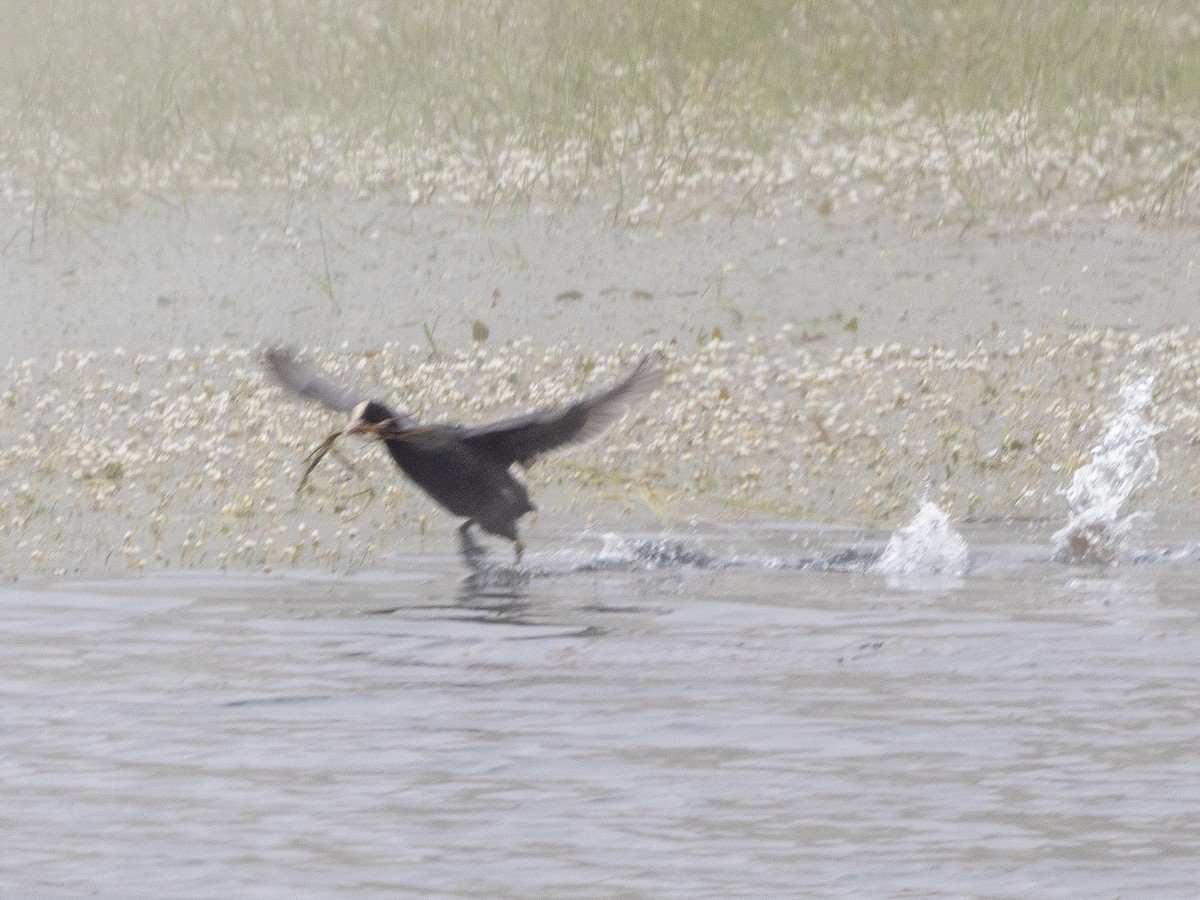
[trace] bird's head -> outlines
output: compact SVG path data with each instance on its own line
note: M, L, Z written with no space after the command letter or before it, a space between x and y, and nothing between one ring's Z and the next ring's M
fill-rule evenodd
M355 434L378 434L381 427L395 420L395 414L385 406L374 401L363 401L357 405L353 411L351 421L343 433L348 435Z

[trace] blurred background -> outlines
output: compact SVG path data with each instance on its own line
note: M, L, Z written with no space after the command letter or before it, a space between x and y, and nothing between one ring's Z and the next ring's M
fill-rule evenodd
M0 45L0 99L4 110L0 163L5 194L46 208L79 196L105 195L115 202L131 190L185 192L218 185L398 189L417 203L447 194L495 204L604 195L619 220L640 203L702 205L694 184L781 180L778 169L817 137L847 149L857 159L791 168L792 187L817 202L837 199L840 177L857 176L859 191L881 181L885 200L904 205L931 188L943 202L986 210L1013 204L1129 200L1143 213L1172 213L1188 206L1195 187L1193 125L1200 101L1200 14L1187 2L768 2L718 3L360 2L82 2L32 5L6 2ZM873 146L891 146L887 160L874 159ZM1049 144L1067 156L1044 159Z

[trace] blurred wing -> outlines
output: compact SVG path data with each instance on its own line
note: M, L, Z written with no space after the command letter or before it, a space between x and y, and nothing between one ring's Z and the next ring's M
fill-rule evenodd
M539 456L560 446L586 441L597 436L619 419L630 405L652 393L660 383L660 374L651 364L650 357L643 357L630 375L613 386L568 405L534 412L476 428L464 429L461 433L462 440L507 466L515 462L527 467Z
M265 362L268 370L281 385L303 398L316 401L331 410L350 415L361 400L345 388L320 373L312 366L297 359L288 347L274 347L265 351Z

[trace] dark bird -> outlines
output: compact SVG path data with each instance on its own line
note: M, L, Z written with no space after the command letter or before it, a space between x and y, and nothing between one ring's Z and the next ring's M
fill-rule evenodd
M561 446L593 439L620 418L630 404L654 391L660 379L648 356L643 357L628 376L606 389L564 406L539 410L479 427L438 424L424 425L376 400L363 400L301 361L286 347L266 350L265 359L268 369L282 385L300 396L352 417L348 425L329 439L346 434L371 434L382 440L398 467L427 494L454 515L466 518L459 530L464 555L473 567L482 551L472 540L468 530L474 522L485 532L512 540L518 564L525 548L517 527L518 519L534 509L525 486L510 470L514 463L526 468L542 455Z

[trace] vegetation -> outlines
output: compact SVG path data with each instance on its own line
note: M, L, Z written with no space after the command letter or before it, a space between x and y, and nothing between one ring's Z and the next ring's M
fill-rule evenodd
M0 164L12 184L44 194L49 185L131 184L148 171L186 183L234 178L297 185L362 182L362 154L387 154L367 180L388 182L384 170L411 176L415 159L452 148L485 169L500 169L508 149L520 146L535 162L525 181L503 187L509 194L549 177L557 156L578 158L570 176L578 183L619 179L635 155L655 159L638 170L677 173L702 165L734 165L740 154L767 154L813 113L903 108L953 131L956 116L982 115L980 128L1066 129L1078 139L1090 139L1110 126L1114 110L1151 122L1169 139L1171 123L1200 120L1200 14L1189 2L904 0L888 3L853 0L599 3L563 0L296 2L292 0L201 0L184 4L123 0L23 4L3 0L5 28L0 33ZM980 186L960 174L955 189L966 198ZM1173 161L1191 173L1194 158Z

